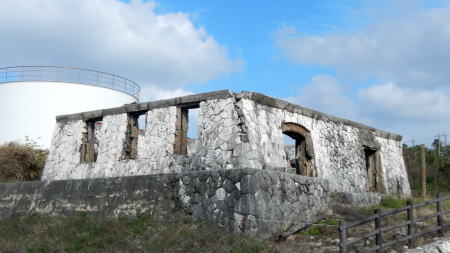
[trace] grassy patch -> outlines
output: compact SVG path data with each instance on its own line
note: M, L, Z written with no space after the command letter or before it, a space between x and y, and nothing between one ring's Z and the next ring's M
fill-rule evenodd
M335 226L339 225L339 219L329 219L327 220L322 220L315 223L307 229L298 233L298 234L303 235L320 236L329 234L331 226L331 229L336 230Z
M400 198L393 196L384 196L381 201L379 205L368 207L361 207L357 209L360 211L364 211L369 212L367 211L372 211L375 209L395 209L403 207L407 205L407 199Z
M392 196L386 196L382 198L381 203L380 203L382 208L394 209L399 208L406 206L406 199L399 198Z
M371 207L362 207L357 209L360 211L371 211L376 208L381 209L396 209L404 207L407 205L407 199L400 198L393 196L385 196L381 201L380 205L375 206ZM427 197L425 198L412 198L413 204L417 204L431 200L436 199L436 197ZM443 202L443 206L444 210L450 209L450 200L447 200ZM436 204L432 204L424 207L426 209L430 209L435 210L436 208Z
M6 221L0 223L0 252L115 252L228 252L245 253L270 252L274 250L267 251L267 242L259 241L240 234L234 234L203 222L198 222L187 219L169 222L158 220L146 215L141 215L134 218L121 217L117 219L110 219L94 217L85 213L81 213L70 217L50 217L38 215L33 215L26 217L15 216Z

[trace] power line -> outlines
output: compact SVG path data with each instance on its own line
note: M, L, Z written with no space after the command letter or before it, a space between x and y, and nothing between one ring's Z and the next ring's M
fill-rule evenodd
M442 146L445 147L447 146L447 137L450 136L450 135L445 133L446 132L440 133L439 131L439 133L433 136L422 137L420 138L416 138L405 140L405 143L409 142L413 146L417 145L415 144L423 140L429 139L428 140L435 138L439 139L441 141L442 138L444 140Z

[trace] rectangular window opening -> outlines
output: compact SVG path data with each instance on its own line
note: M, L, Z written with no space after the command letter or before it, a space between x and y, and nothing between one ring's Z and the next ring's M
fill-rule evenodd
M199 103L198 103L187 106L181 106L177 108L176 136L174 148L174 154L183 155L190 154L192 149L195 144L196 139L198 139L198 121Z
M191 154L193 151L195 147L196 142L199 138L198 119L199 108L193 108L188 110L188 122L187 143L187 154Z
M97 161L98 152L99 140L100 131L102 127L102 118L98 118L96 119L92 119L85 122L86 126L86 130L83 134L81 147L80 150L80 159L82 163L91 163Z
M128 118L127 129L125 135L125 141L122 154L122 159L136 159L138 152L138 140L140 135L143 135L146 125L146 112L138 112L136 113L129 113Z
M138 129L140 130L140 134L144 134L143 133L145 130L147 123L146 121L147 117L147 113L141 113L143 114L139 114L138 119Z

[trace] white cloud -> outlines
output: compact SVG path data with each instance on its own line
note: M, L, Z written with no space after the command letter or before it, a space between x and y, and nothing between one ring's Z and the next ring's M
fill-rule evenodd
M429 8L425 8L412 4L393 1L395 3L385 8L391 10L386 13L377 13L368 25L349 30L321 35L313 35L303 34L293 27L284 27L279 30L277 42L286 58L304 66L316 65L324 66L336 71L336 80L328 80L329 85L317 85L307 84L298 100L313 104L325 112L341 115L333 105L341 104L346 108L353 108L352 114L359 121L383 129L404 135L406 140L421 138L429 144L436 133L450 130L450 72L448 68L450 62L450 5ZM346 83L348 88L359 96L351 97L351 102L346 102L347 95L342 99L339 94L345 94L336 89L338 83ZM317 94L318 102L306 94L322 93L324 97L332 97L331 101L323 101ZM310 92L311 88L318 92ZM334 97L330 94L338 94Z
M435 91L402 88L391 82L370 87L364 90L360 91L359 96L362 101L369 106L374 107L371 109L381 114L401 119L420 120L428 120L439 121L445 118L450 118L450 99L443 93Z
M166 99L176 97L190 95L192 94L192 92L179 88L169 90L156 86L147 86L142 88L141 89L141 100L144 101L149 101Z
M221 45L201 27L195 27L188 14L179 12L160 14L155 12L156 3L137 0L126 3L115 0L1 0L0 8L0 66L21 65L62 65L89 68L126 76L144 86L150 85L168 90L181 89L187 84L207 82L219 76L227 74L240 68L240 61L230 59L226 49Z
M331 76L325 75L319 75L311 78L311 81L301 89L297 97L287 98L292 102L307 107L327 113L338 116L352 119L356 118L355 106L352 100L344 95L345 91L344 86Z
M398 133L404 136L404 143L411 144L414 139L416 144L424 143L430 146L435 135L442 132L448 132L450 125L450 98L446 89L423 89L402 87L393 82L386 83L372 86L360 91L358 95L358 115L363 115L372 119L373 124L379 128Z
M322 75L311 77L311 81L302 88L297 96L288 98L291 102L337 116L353 120L382 129L403 135L405 143L411 144L411 140L416 140L415 144L420 143L431 144L435 134L446 131L450 125L450 99L445 92L434 91L419 89L411 89L399 87L395 83L391 82L372 86L366 89L360 90L357 96L352 100L348 95L348 89L332 76Z
M284 28L279 31L278 43L287 58L304 65L312 65L316 64L333 68L337 70L341 77L354 80L369 78L377 78L385 81L394 80L401 86L415 86L419 87L440 86L447 86L450 81L450 73L447 69L450 63L450 6L445 6L437 8L415 8L410 5L400 5L394 13L408 13L408 15L382 16L375 22L361 29L351 32L332 33L321 36L308 35L293 31L293 28Z

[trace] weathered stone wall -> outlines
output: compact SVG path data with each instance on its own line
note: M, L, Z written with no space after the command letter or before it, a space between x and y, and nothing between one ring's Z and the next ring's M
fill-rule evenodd
M206 170L239 167L236 161L232 158L234 149L240 142L238 135L239 129L237 125L237 115L234 109L235 100L232 96L231 98L208 100L201 102L198 117L198 139L195 140L193 147L188 154L189 160L190 170Z
M246 136L240 148L239 159L244 167L278 170L285 171L287 166L286 159L286 155L283 142L283 135L281 131L282 115L279 109L270 107L264 105L260 105L253 101L248 99L240 99L236 106L242 111L242 127Z
M138 137L138 159L149 159L154 166L156 166L157 161L163 157L167 157L172 154L175 140L175 126L177 118L176 109L175 105L165 108L156 108L147 112L146 123L146 128L143 134ZM169 167L164 164L159 164L165 167Z
M369 191L366 186L367 176L363 146L367 145L374 146L374 143L368 143L365 139L375 139L381 158L381 177L384 183L381 190L390 194L410 195L409 185L403 160L402 153L401 141L375 135L376 133L361 129L356 126L310 117L303 114L289 111L261 104L249 99L242 98L238 104L243 112L246 132L249 142L243 144L242 157L241 159L245 165L251 168L258 168L280 170L288 172L290 168L287 164L287 158L283 143L283 134L281 128L282 124L288 122L300 124L310 131L314 150L314 161L316 169L316 176L330 180L335 190L342 192L364 192Z
M62 178L60 179L71 178L72 170L75 169L80 162L80 148L82 144L82 137L86 123L82 119L65 123L57 123L55 127L51 144L51 150L48 155L42 180Z
M147 111L146 129L138 138L138 152L137 159L122 159L122 153L124 145L127 122L127 113L118 114L105 116L98 136L99 144L97 161L93 163L81 163L78 149L81 145L82 133L87 131L84 122L81 120L62 122L57 123L54 140L42 179L47 180L94 178L178 172L185 170L205 170L227 168L233 168L237 163L231 159L235 143L240 141L237 137L237 128L235 121L237 117L234 113L234 98L217 100L201 101L198 124L199 138L194 140L189 146L189 152L187 156L174 155L175 131L177 118L176 107L172 106L165 108L158 108ZM64 147L60 147L61 143L65 143ZM65 149L68 144L71 149Z
M385 188L385 193L393 195L394 194L398 194L402 196L410 196L411 192L410 191L409 183L405 165L403 160L402 145L401 141L398 141L384 138L376 137L376 141L380 144L380 154L382 162L381 166Z
M174 124L173 117L173 107L149 111L147 121L156 122L152 125L147 122L148 130L138 137L138 159L121 159L125 138L125 134L127 127L127 113L104 116L101 128L98 136L99 142L97 161L92 163L84 163L80 161L79 149L82 141L82 132L87 131L83 120L57 123L52 144L46 164L42 180L80 179L85 178L95 178L125 176L177 172L181 171L180 163L174 161L177 157L170 157L169 154L173 153L173 138L174 133L170 131L171 127L171 123ZM64 152L64 148L56 148L60 143L64 143L64 146L70 146L70 152ZM67 136L67 129L71 130L74 134ZM158 115L163 115L164 117L158 121Z
M109 177L176 172L184 171L247 168L271 170L291 173L296 171L287 163L289 159L284 148L282 127L283 123L297 123L310 132L314 169L312 175L330 180L331 187L334 191L349 192L366 192L372 190L368 188L368 175L365 158L364 147L377 150L378 177L378 192L410 196L410 191L402 156L401 137L350 121L338 118L255 93L245 92L235 94L228 91L221 91L212 93L190 96L148 103L138 104L104 110L59 117L48 159L42 180ZM187 155L178 155L174 153L174 146L177 140L177 107L190 106L197 103L199 107L198 124L198 138L190 141ZM79 148L82 141L82 132L86 131L84 121L90 118L96 118L103 117L103 123L99 137L99 154L96 163L80 163ZM138 154L136 159L121 159L127 125L127 112L147 112L147 124L143 134L138 137Z
M80 210L102 216L133 215L146 212L162 218L181 212L194 218L205 219L225 228L255 236L268 237L282 232L296 224L313 222L322 217L328 212L329 194L329 186L326 180L266 170L242 169L218 170L125 177L75 180L65 180L0 184L0 219L5 220L14 213L30 214L39 213L50 215L69 215Z

